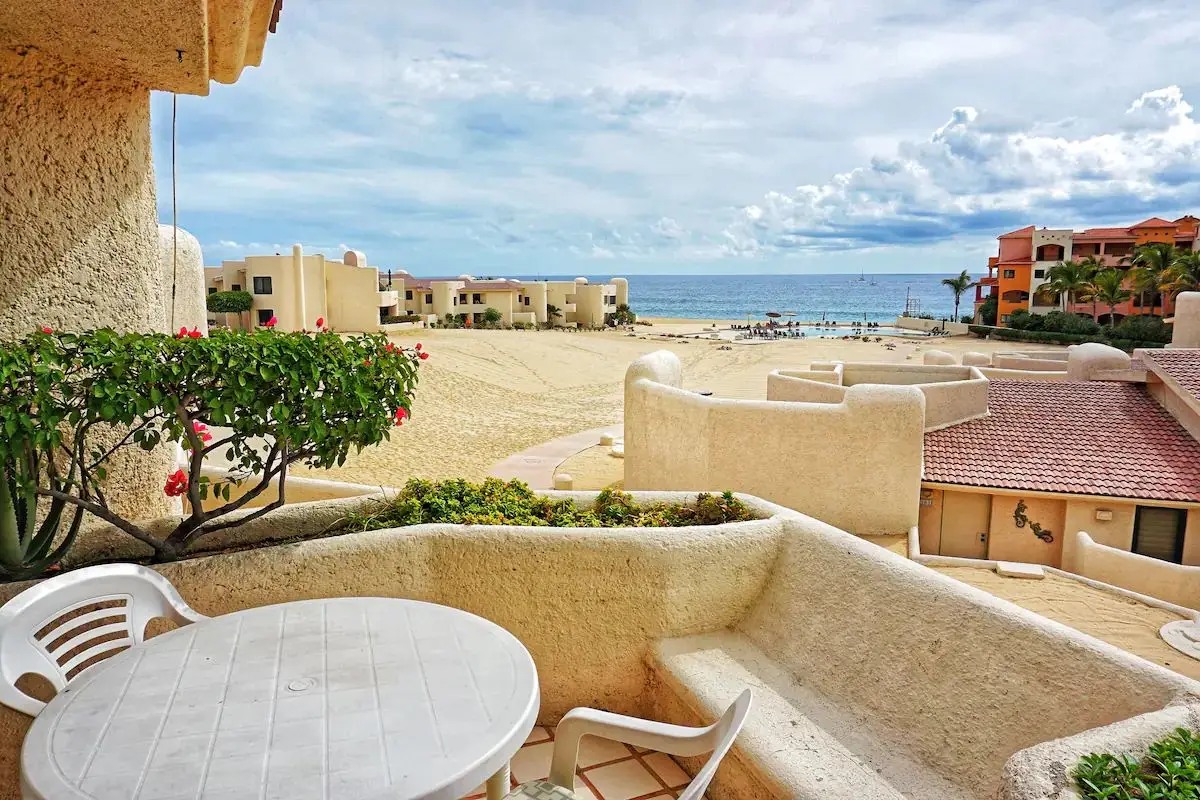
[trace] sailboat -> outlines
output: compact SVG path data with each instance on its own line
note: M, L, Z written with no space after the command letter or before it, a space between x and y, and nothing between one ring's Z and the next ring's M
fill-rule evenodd
M859 285L878 286L877 282L873 279L869 281L865 278L865 270L860 270L860 278L850 279L849 283L853 285Z

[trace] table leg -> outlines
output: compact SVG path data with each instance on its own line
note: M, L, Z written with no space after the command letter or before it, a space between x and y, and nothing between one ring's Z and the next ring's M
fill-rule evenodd
M508 795L511 790L510 770L510 766L507 761L499 770L486 781L486 796L487 800L501 800Z

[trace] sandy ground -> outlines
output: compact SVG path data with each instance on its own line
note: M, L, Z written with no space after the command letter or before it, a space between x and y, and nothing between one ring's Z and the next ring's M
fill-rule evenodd
M619 488L624 479L624 460L610 455L611 447L597 445L581 452L565 460L555 472L572 475L573 488L577 490L598 490L610 487Z
M1160 639L1158 632L1162 625L1183 618L1178 615L1058 576L1048 575L1042 580L1034 580L1002 577L989 569L970 567L937 567L938 571L1049 618L1194 679L1200 679L1200 661L1193 659L1174 649Z
M902 344L892 351L876 343L822 339L727 345L732 350L717 349L723 342L664 338L660 334L696 332L707 322L656 323L653 328L638 327L636 335L614 332L424 330L395 335L394 340L408 344L420 340L431 356L422 366L411 420L393 433L390 441L351 456L342 468L318 472L314 476L377 485L397 485L412 477L481 479L495 462L546 440L621 421L623 375L629 363L642 354L669 348L684 361L684 386L728 397L764 399L769 370L807 365L812 360L920 361L921 351L933 347L951 352L1012 350L1012 343L988 342L970 336Z

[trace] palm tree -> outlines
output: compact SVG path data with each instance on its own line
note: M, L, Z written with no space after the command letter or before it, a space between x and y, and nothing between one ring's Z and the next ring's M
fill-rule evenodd
M1081 288L1080 295L1081 299L1091 299L1093 306L1093 321L1098 321L1098 302L1094 280L1095 276L1109 268L1098 255L1090 255L1081 260L1079 264L1088 274L1086 285Z
M1109 326L1114 326L1115 306L1131 298L1131 291L1124 289L1125 276L1122 271L1115 269L1107 269L1097 272L1092 281L1092 296L1094 302L1099 301L1109 306L1110 312Z
M1092 273L1089 268L1074 260L1060 261L1048 271L1048 281L1041 289L1058 295L1062 304L1062 310L1066 312L1068 304L1073 304L1080 293L1086 292L1089 286Z
M1170 281L1170 272L1180 253L1171 245L1164 243L1155 243L1138 246L1127 262L1132 266L1133 287L1139 292L1139 304L1143 314L1152 313L1155 304L1154 299L1164 284ZM1146 311L1146 299L1148 293L1150 300L1150 311Z
M959 276L952 278L948 278L942 279L941 284L950 288L954 295L954 321L959 322L959 310L961 295L970 288L976 285L972 280L967 270L963 270Z
M1184 291L1200 291L1200 252L1190 251L1177 254L1166 276L1167 279L1159 288L1170 296L1173 301L1177 294ZM1164 315L1166 311L1164 298Z
M546 309L548 318L547 325L553 328L553 323L554 319L562 315L561 309L552 304L547 304Z

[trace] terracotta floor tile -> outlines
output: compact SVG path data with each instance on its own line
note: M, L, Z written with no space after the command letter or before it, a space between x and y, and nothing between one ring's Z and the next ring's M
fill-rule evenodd
M525 744L535 744L550 740L550 733L545 727L539 726L535 726L530 733L526 740Z
M523 746L512 759L511 764L512 775L518 784L547 778L549 771L553 746L553 742L546 742Z
M632 757L632 751L622 743L590 735L581 738L579 752L578 767L584 769L595 765Z
M671 757L663 753L656 753L646 754L643 759L665 784L674 789L684 787L690 782L691 778Z
M630 800L647 795L662 786L645 765L636 760L628 760L605 766L597 767L585 771L585 775L601 794L603 800Z

